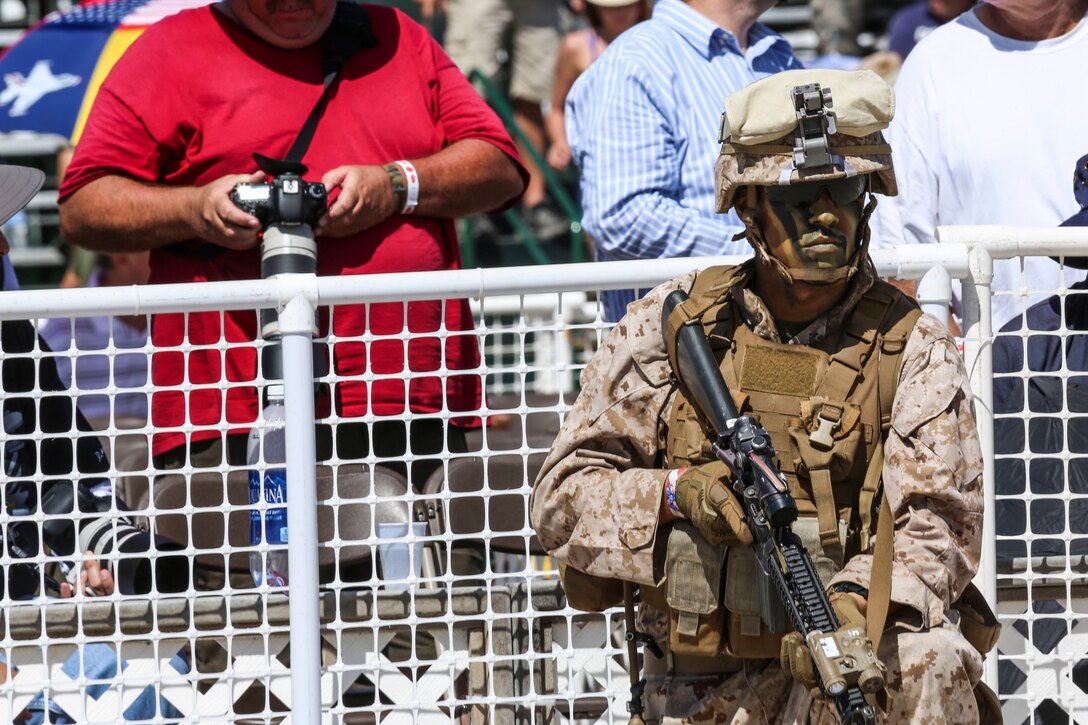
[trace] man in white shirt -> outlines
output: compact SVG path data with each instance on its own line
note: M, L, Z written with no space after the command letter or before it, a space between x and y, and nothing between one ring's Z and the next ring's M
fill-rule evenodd
M1088 62L1088 0L988 0L934 31L914 48L896 81L897 111L890 130L900 195L897 206L879 207L873 223L875 246L930 242L938 225L989 224L1053 228L1077 209L1068 191L1068 171L1088 146L1085 121L1088 116L1088 98L1081 79ZM1060 285L1062 273L1067 286L1085 275L1045 258L1029 258L1022 264L1016 259L995 262L993 328L997 329Z

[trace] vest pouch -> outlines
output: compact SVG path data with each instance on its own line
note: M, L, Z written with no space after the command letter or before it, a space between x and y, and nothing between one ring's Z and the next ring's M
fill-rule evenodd
M971 646L985 657L996 645L1001 633L1001 625L981 591L971 582L951 608L958 611L960 615L959 627L962 634ZM980 722L995 725L1002 725L1003 717L998 696L981 680L975 684L973 692L980 715Z
M835 547L830 551L826 551L821 542L819 522L810 515L801 515L791 526L793 533L797 535L812 560L823 586L826 588L833 578L844 567L843 546ZM848 534L847 525L840 520L838 524L839 540L844 542Z
M802 403L802 419L799 425L791 425L788 430L795 473L808 477L811 470L827 468L833 481L850 481L864 475L863 427L860 423L861 411L859 407L850 404L832 405L826 399L815 398Z
M723 649L725 630L725 612L720 602L722 570L726 549L708 543L688 521L678 521L673 524L668 540L665 565L665 596L669 613L669 648L674 654L707 657L717 656Z
M728 547L726 563L725 605L728 637L725 653L738 658L779 658L781 641L784 632L777 634L771 632L761 619L759 579L764 576L752 550L747 547Z
M980 717L979 722L989 725L1003 725L1003 715L999 699L994 691L981 680L974 687L973 692Z
M567 601L573 609L590 612L600 612L617 605L623 601L623 584L621 580L598 577L586 573L560 562L559 567L560 578Z

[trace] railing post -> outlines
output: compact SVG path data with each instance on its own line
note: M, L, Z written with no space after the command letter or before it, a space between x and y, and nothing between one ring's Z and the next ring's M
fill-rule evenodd
M993 330L991 305L993 272L993 258L984 244L969 244L969 278L962 283L963 352L965 364L969 374L975 405L976 423L983 455L983 477L984 501L982 551L976 579L988 602L996 609L997 601L996 512L996 490L994 472L993 366L992 349ZM998 686L998 654L996 650L985 660L983 677L985 682L997 692ZM937 241L941 242L941 229L937 229Z
M951 307L952 295L951 276L943 265L936 265L926 272L919 281L917 287L917 299L921 307L922 311L935 317L947 326Z
M320 688L321 658L318 559L318 545L313 347L317 300L317 278L313 275L280 275L276 280L286 287L286 303L279 309L279 327L282 343L285 392L288 523L289 608L291 639L291 662L292 722L301 725L320 725L322 704Z

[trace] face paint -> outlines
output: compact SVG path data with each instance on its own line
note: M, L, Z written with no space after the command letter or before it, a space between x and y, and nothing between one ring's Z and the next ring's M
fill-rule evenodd
M846 266L855 253L863 205L863 193L844 204L836 204L829 191L823 188L811 203L788 203L784 201L773 201L766 188L758 187L755 221L760 225L769 252L789 269L832 269ZM813 189L798 190L805 194ZM803 188L809 184L796 185Z

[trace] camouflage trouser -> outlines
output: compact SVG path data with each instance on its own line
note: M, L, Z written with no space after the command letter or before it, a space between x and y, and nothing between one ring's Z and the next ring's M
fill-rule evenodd
M647 724L676 725L687 723L745 725L767 724L784 725L836 725L839 720L833 706L813 699L807 689L786 677L777 661L749 661L745 670L724 677L674 678L650 678L647 685L646 718ZM980 722L972 688L982 675L982 658L964 639L955 625L947 622L941 626L919 633L896 626L885 631L879 654L888 669L889 712L880 714L878 722L899 725L966 725Z

